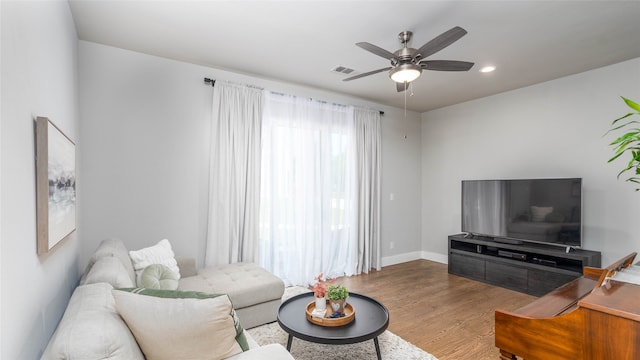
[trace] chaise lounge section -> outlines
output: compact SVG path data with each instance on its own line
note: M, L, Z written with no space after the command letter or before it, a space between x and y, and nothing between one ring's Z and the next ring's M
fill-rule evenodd
M79 285L74 292L63 316L41 359L97 359L128 360L145 359L143 344L118 310L119 305L113 294L114 289L135 287L136 275L128 251L121 240L115 239L108 239L101 242L96 251L90 259ZM177 258L178 266L182 276L178 283L179 290L186 290L203 293L226 294L234 308L241 327L234 328L246 338L247 350L226 358L236 360L259 359L276 359L289 360L293 359L281 345L273 344L260 347L243 329L260 325L277 320L276 312L284 291L284 283L274 275L254 264L244 263L205 268L198 273L195 268L195 260L186 258ZM236 318L232 309L231 318ZM207 358L204 353L202 358Z
M253 263L236 263L227 265L203 268L196 275L180 278L178 289L211 293L225 293L229 295L244 328L250 328L277 320L277 310L284 292L284 283L279 278Z

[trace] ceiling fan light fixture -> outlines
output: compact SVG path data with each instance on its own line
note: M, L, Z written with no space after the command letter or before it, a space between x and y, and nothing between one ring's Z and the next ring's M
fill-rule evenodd
M421 74L422 69L419 65L408 63L410 64L403 64L396 67L390 71L389 75L392 80L396 82L401 83L410 82L418 78Z
M480 72L485 73L493 72L496 68L495 66L489 65L484 67L479 70Z

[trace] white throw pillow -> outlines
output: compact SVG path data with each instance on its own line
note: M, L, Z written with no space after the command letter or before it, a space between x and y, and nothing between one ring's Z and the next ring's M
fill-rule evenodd
M546 216L553 212L553 207L545 207L531 206L531 213L532 215L531 220L534 222L541 222L545 221Z
M178 291L147 289L117 289L112 291L115 301L117 310L130 328L147 360L172 360L179 359L202 360L213 360L224 359L249 349L244 331L239 322L228 296L188 291Z
M137 286L141 286L141 274L146 267L153 264L159 264L167 266L172 271L178 274L178 280L180 277L179 269L170 243L167 239L163 239L153 246L133 251L129 251L129 255L135 271Z

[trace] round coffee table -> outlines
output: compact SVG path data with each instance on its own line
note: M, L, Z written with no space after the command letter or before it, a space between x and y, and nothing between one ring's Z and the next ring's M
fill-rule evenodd
M314 300L313 293L311 292L295 296L287 300L280 305L277 316L278 322L282 329L288 333L287 350L290 351L293 337L312 342L326 344L352 344L373 339L378 360L382 360L378 340L378 336L387 329L389 321L389 313L385 306L373 299L366 296L350 292L348 302L354 308L355 318L351 323L337 327L326 327L314 324L307 320L305 314L307 305Z

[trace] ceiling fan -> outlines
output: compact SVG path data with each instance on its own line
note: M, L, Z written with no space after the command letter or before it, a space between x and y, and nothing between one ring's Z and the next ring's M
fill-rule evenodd
M412 32L408 31L401 32L398 36L403 47L393 53L367 42L362 42L356 43L356 45L374 54L390 60L391 66L356 75L342 80L349 81L386 71L389 71L389 77L396 82L397 91L401 92L406 90L410 82L418 78L423 70L446 71L467 71L475 64L472 62L449 60L426 60L426 58L447 47L465 35L467 31L460 27L456 26L431 40L418 49L407 47L412 36Z

